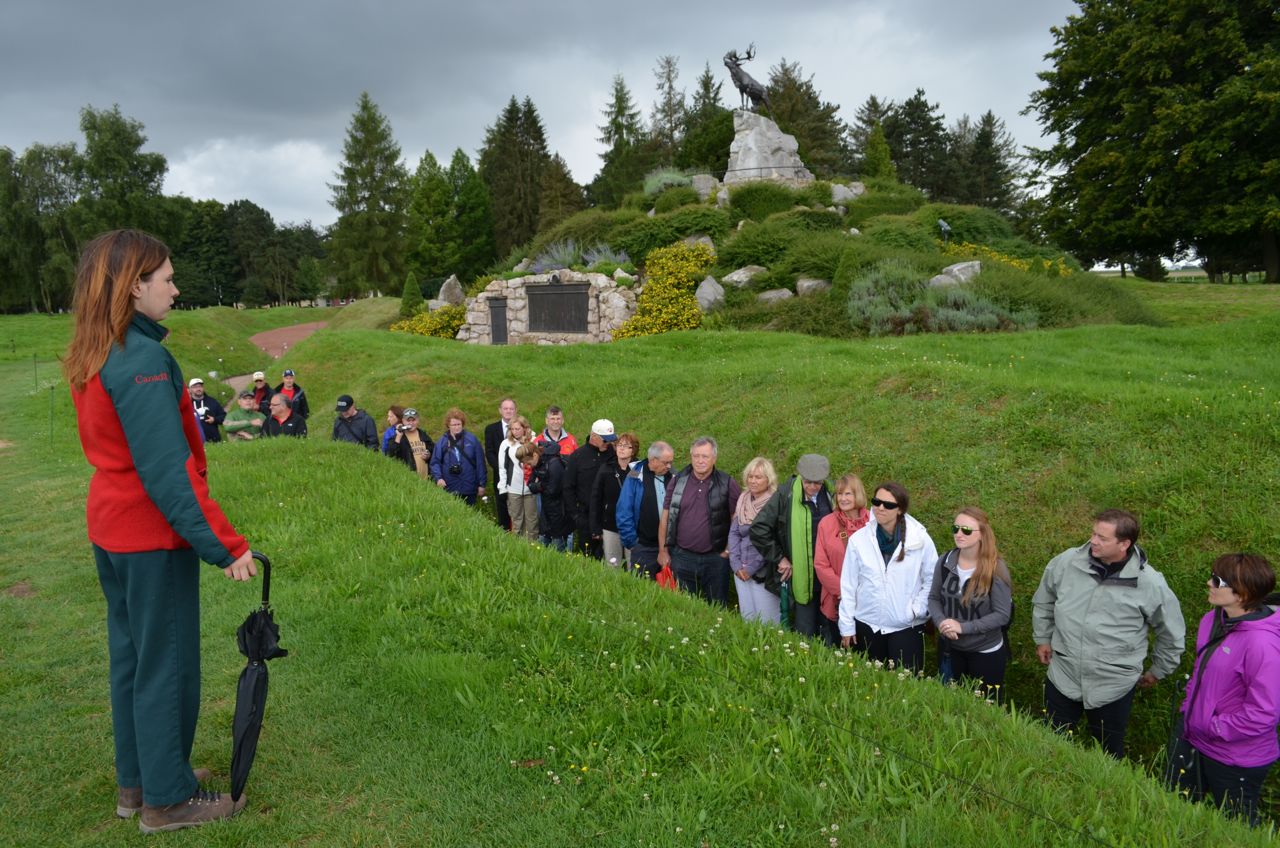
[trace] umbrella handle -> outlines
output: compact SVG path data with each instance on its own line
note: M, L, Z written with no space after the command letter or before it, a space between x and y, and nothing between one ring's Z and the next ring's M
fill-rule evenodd
M257 551L251 551L251 557L261 563L262 569L262 599L261 604L264 609L269 606L270 578L270 562L266 555Z

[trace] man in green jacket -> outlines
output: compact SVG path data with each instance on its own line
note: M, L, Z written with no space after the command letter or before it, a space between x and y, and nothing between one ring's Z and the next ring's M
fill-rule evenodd
M1049 667L1045 687L1045 706L1049 722L1059 733L1074 727L1084 713L1089 733L1115 758L1123 757L1126 728L1136 687L1150 688L1178 667L1185 643L1185 624L1179 603L1162 575L1148 564L1144 552L1136 545L1139 529L1136 517L1124 510L1110 509L1097 514L1090 542L1057 555L1047 566L1033 598L1033 631L1039 660ZM1155 636L1150 667L1144 672L1149 632Z

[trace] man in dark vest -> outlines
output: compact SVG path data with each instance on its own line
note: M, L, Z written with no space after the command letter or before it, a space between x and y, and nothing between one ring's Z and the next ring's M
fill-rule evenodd
M506 495L498 492L499 472L499 454L502 444L507 438L507 432L510 424L517 415L517 406L513 398L507 397L500 401L499 409L500 419L486 426L484 433L484 447L486 460L492 474L492 489L495 494L496 517L499 524L505 530L511 530L511 522Z
M727 606L729 581L728 546L729 523L741 490L732 476L716 469L717 445L713 438L704 436L694 441L690 453L691 463L675 475L667 487L659 530L659 567L670 565L682 590L701 595L711 603Z
M624 549L629 551L630 565L636 575L654 579L658 573L659 527L666 487L671 478L671 472L674 456L672 447L664 441L655 441L648 448L647 461L630 471L624 481L615 512L619 535Z

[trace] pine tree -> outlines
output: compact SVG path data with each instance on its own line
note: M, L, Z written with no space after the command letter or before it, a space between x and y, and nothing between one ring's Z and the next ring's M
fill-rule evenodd
M947 176L947 134L936 104L929 104L923 89L918 88L913 96L895 107L884 123L884 130L899 176L903 181L936 197L945 191Z
M494 125L488 128L478 161L478 170L489 191L495 227L494 239L498 251L504 256L516 245L525 243L536 233L542 172L549 158L543 125L532 100L527 96L521 105L513 95Z
M454 193L447 171L442 167L430 151L425 151L410 182L410 199L408 215L408 264L420 277L429 279L446 277L457 270L460 242L454 210Z
M704 63L704 70L697 80L697 86L688 109L691 118L705 117L725 107L721 98L723 83L717 81L708 63Z
M559 154L555 154L543 171L539 207L538 231L543 232L553 227L571 215L586 208L586 202L583 190L573 179L566 162Z
M845 129L843 122L837 117L838 105L822 101L811 76L806 79L798 63L788 63L785 59L771 69L767 92L773 114L780 129L796 138L799 156L808 168L819 178L828 178L838 174L848 158L844 141Z
M717 82L708 63L699 77L686 118L686 131L675 160L677 167L707 171L722 179L728 162L729 148L735 136L731 111L724 107L721 102L722 83Z
M407 273L404 285L399 313L402 318L410 318L422 309L424 302L421 290L414 272L411 270Z
M494 229L488 189L465 153L460 147L454 153L447 173L453 196L453 210L459 242L456 273L460 279L470 280L482 273L495 260Z
M948 193L953 202L985 206L1006 212L1012 209L1016 191L1015 183L1019 174L1019 160L1014 141L1001 121L989 109L974 125L966 115L955 124L950 132L950 151L948 159L952 166L951 183Z
M863 153L861 157L860 174L866 178L880 178L897 179L897 171L892 161L890 149L886 140L883 128L877 123L871 128L863 148Z
M654 103L650 119L650 135L655 145L660 163L669 164L673 162L685 132L687 115L684 91L675 88L679 74L677 57L670 55L660 57L654 71L658 96Z
M873 94L856 110L853 123L848 129L848 146L850 150L852 172L867 175L867 166L864 161L867 155L870 136L875 127L879 126L883 133L883 125L891 113L894 107L891 101L883 101Z
M592 197L597 204L607 207L618 207L626 194L640 187L650 159L643 147L645 139L640 117L623 78L620 74L614 77L610 103L602 113L606 120L599 128L602 134L597 140L608 148L601 155L604 164L590 187Z
M345 296L361 294L369 290L389 291L404 272L408 173L400 160L400 147L394 140L389 122L367 94L363 92L349 126L337 183L330 185L333 195L331 204L340 215L331 233L330 257L338 280L338 294Z

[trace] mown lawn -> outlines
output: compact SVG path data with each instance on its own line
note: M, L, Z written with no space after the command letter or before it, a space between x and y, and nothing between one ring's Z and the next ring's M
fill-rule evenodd
M1178 592L1190 622L1204 610L1203 573L1216 553L1247 547L1280 559L1280 367L1272 356L1280 337L1274 314L1205 328L1093 327L1005 336L953 336L844 342L762 333L696 333L596 347L483 349L364 330L323 331L288 353L316 409L312 441L212 447L213 490L243 532L278 563L273 595L290 657L273 664L271 701L246 815L227 825L164 838L185 844L444 845L811 845L1260 844L1263 840L1167 794L1148 777L1175 692L1170 682L1140 696L1131 736L1138 763L1120 764L1047 733L1034 721L1042 672L1031 654L1029 597L1049 556L1086 538L1091 511L1117 504L1143 517L1145 547ZM376 456L326 442L327 404L348 391L377 418L392 400L417 404L430 425L453 403L473 413L477 431L508 392L537 419L548 402L561 404L575 433L597 416L681 448L703 431L720 438L722 465L735 473L758 452L788 470L801 453L819 449L872 484L890 476L908 485L914 512L940 542L957 506L976 501L990 510L1017 584L1011 693L1028 717L1011 717L967 694L873 668L580 560L531 548L496 532L489 522ZM88 471L77 445L69 402L51 367L32 378L29 350L0 365L7 410L0 417L0 462L7 496L0 507L0 749L10 778L0 790L0 845L116 845L137 839L135 824L115 821L101 600L82 530ZM259 588L233 585L209 568L204 582L205 694L195 758L226 781L233 686L242 663L232 637ZM172 346L183 363L201 361L207 337L247 339L247 328L185 333L176 325ZM12 327L0 319L0 341L49 335Z

